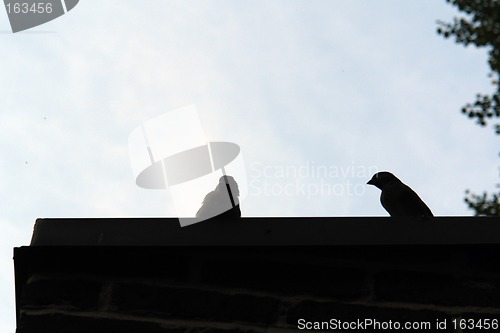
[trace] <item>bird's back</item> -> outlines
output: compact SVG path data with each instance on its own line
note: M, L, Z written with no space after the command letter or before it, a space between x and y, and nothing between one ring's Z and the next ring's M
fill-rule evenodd
M227 192L214 190L208 193L205 197L203 201L202 205L196 214L196 217L209 218L215 217L220 218L237 218L241 217L241 212L238 200L236 199L235 206L233 207Z
M380 199L383 207L388 211L391 216L427 216L432 217L433 215L429 208L411 188L402 182L387 185L382 191Z

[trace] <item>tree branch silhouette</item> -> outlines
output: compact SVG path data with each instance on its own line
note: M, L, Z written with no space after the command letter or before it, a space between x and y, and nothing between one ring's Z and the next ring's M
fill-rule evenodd
M457 8L466 16L454 18L452 23L438 21L437 33L446 38L454 37L456 43L466 46L471 44L480 48L488 48L488 63L491 71L488 75L494 88L493 93L489 94L478 93L474 102L468 103L462 107L461 112L470 118L475 119L477 124L484 126L488 125L493 119L500 118L500 88L499 84L500 78L500 0L445 0ZM475 211L475 215L500 216L500 192L490 197L487 192L478 195L466 190L465 201L469 208ZM492 124L496 134L500 134L500 122Z

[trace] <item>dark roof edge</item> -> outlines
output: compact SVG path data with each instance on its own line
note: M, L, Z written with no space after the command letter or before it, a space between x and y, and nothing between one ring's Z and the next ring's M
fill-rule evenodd
M209 220L181 228L177 218L37 218L30 246L233 246L241 245L245 246L322 245L386 245L409 244L500 244L500 218L474 217L396 218L386 217L250 217L237 220Z

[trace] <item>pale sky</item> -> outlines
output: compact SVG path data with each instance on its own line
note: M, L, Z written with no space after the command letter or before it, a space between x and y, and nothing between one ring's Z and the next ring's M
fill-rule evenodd
M147 190L136 187L129 160L127 142L130 131L149 119L178 108L195 104L208 140L233 142L240 145L247 173L248 195L241 203L243 216L388 216L379 201L380 190L365 185L375 171L389 170L414 189L437 216L472 215L463 202L466 187L478 192L494 190L498 179L498 142L492 128L480 128L458 111L479 92L488 93L493 89L489 81L486 51L459 45L436 34L436 20L450 21L458 12L444 1L429 0L335 1L278 0L252 1L211 0L81 1L71 12L55 20L21 33L11 34L6 11L0 10L1 59L0 64L0 148L3 156L0 165L1 278L0 283L0 332L15 332L14 277L11 248L29 244L36 217L108 217L177 216L169 191Z

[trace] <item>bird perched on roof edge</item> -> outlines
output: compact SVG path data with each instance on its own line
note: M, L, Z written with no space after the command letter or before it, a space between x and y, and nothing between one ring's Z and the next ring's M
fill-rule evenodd
M375 186L381 190L380 200L382 205L390 215L391 217L398 216L423 216L432 217L433 215L430 209L412 189L401 181L391 173L386 171L382 171L375 174L367 183Z
M232 176L223 175L219 180L219 182L214 191L209 192L205 197L200 208L196 214L196 217L206 219L215 217L220 218L241 218L241 212L239 202L239 190L238 185Z

